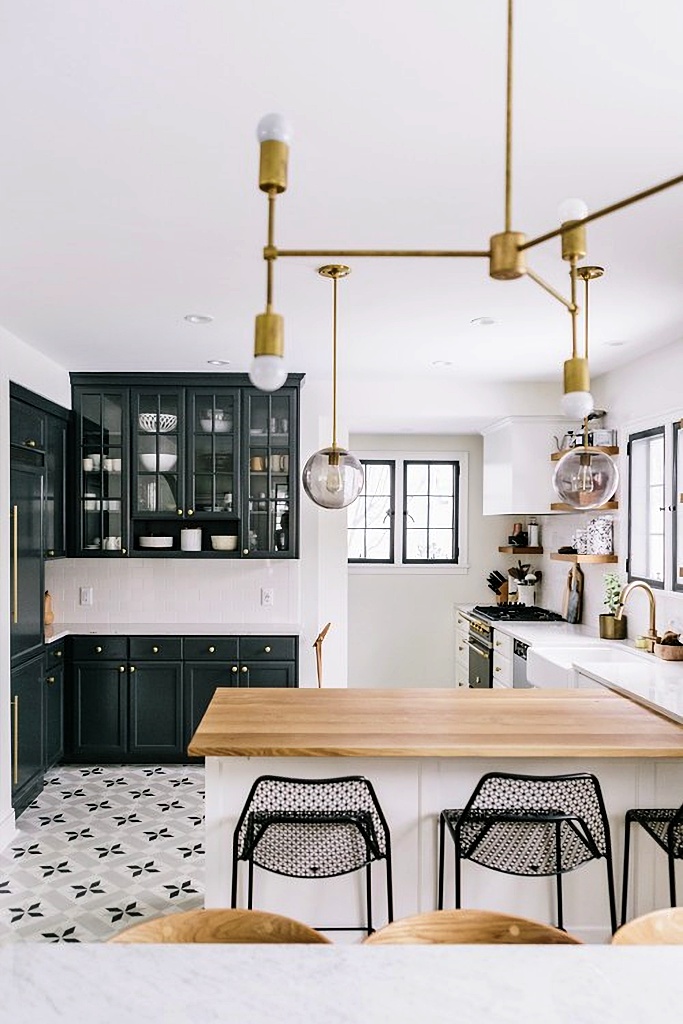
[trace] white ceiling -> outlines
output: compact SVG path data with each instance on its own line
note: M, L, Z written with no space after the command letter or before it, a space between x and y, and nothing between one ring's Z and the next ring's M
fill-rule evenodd
M506 2L344 0L259 0L34 0L3 5L0 41L0 324L71 370L206 370L208 358L230 359L229 370L245 370L251 359L254 315L264 309L266 200L257 187L256 122L265 111L283 110L294 125L289 190L278 202L276 242L283 248L487 248L490 235L503 229ZM515 32L514 228L532 236L557 226L557 202L579 195L594 209L682 172L683 4L667 0L645 6L641 0L517 0ZM485 260L354 260L352 276L340 285L340 372L345 378L446 377L484 381L555 380L569 351L569 315L531 281L491 282ZM682 185L589 226L589 260L608 269L591 293L591 361L596 374L652 348L682 339L683 189ZM330 372L331 286L314 273L322 259L281 259L276 267L275 308L285 316L288 367L319 377ZM531 251L529 264L565 294L568 273L556 240ZM213 323L194 327L182 318L188 313L210 313ZM494 328L471 327L470 320L485 315L500 321Z

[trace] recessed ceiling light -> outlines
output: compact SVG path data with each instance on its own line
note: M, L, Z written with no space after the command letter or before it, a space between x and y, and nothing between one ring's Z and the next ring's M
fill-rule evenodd
M623 340L612 340L604 343L606 346L613 347L622 347L627 343Z
M470 325L475 326L486 327L496 325L499 323L495 319L487 316L483 316L475 318L470 321Z
M209 323L213 321L213 317L209 315L195 314L188 314L183 317L188 322L194 324L205 324Z
M454 365L453 361L443 360L436 360L431 363L432 366L437 367L450 367Z
M219 366L230 365L230 360L222 359L210 359L206 361L210 365Z

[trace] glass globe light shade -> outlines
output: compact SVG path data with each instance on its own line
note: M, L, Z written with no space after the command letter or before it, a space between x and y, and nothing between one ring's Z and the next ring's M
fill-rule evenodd
M314 453L305 464L302 475L304 490L314 503L324 508L339 509L349 506L359 495L364 483L364 473L362 465L354 455L343 449L328 447Z
M565 223L573 221L582 220L588 215L588 208L586 203L580 198L567 198L560 203L558 207L558 214L561 223Z
M591 392L585 391L571 391L563 394L561 401L561 407L562 411L565 416L581 420L590 415L594 408L594 400Z
M577 446L566 453L557 463L553 477L553 487L563 502L577 509L595 509L611 499L616 491L619 480L618 470L613 458L596 448L581 446Z
M259 355L254 357L249 370L249 379L255 387L263 391L270 392L277 390L285 383L287 372L283 357L271 355Z
M257 127L257 137L259 142L270 141L280 141L288 144L291 142L292 132L291 126L284 116L279 113L270 113L263 116L259 121Z

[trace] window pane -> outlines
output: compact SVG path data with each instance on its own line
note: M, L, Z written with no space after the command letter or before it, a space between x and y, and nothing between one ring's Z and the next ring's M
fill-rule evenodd
M379 497L370 497L366 499L366 523L368 527L380 528L386 526L389 521L390 513L390 499L384 495Z
M453 535L451 530L431 530L429 533L429 559L445 560L453 557L452 545L453 541Z
M381 494L389 496L392 491L391 466L386 463L378 464L364 463L365 471L365 481L364 492L370 495Z
M406 496L406 509L408 516L408 528L413 528L417 527L426 529L428 525L429 505L429 499L427 496L423 497L412 497Z
M428 536L427 530L417 529L408 529L406 532L406 558L412 560L426 560L428 556L427 540Z
M664 487L664 433L662 427L655 431L632 435L630 439L629 480L630 516L629 545L629 576L662 584L664 579L665 492Z
M457 506L458 463L442 461L428 462L405 462L405 492L404 505L406 513L404 525L404 561L457 561L458 553L455 513ZM425 494L421 490L422 486L427 488Z
M364 484L360 495L348 510L348 559L356 561L393 561L393 517L392 512L394 501L394 461L376 462L362 460L364 471Z
M425 463L416 463L406 463L406 495L413 495L419 494L424 495L428 494L429 484L429 464Z
M430 468L430 492L435 495L443 495L452 496L454 491L454 479L453 466L449 464L433 464Z
M348 558L353 559L357 559L365 557L364 542L364 531L357 529L349 529L347 533L348 543Z
M366 542L367 548L365 558L376 560L391 560L391 532L388 528L383 530L369 530L366 534Z
M430 500L430 513L429 524L431 528L444 528L452 530L453 522L453 500L449 497L436 497Z

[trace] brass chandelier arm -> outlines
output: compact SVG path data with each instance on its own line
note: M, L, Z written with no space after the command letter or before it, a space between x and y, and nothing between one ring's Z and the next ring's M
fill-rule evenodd
M679 184L683 183L683 175L679 175L673 178L591 213L576 223L583 225L594 221L646 198ZM562 234L563 228L559 227L535 238L531 239L519 246L521 252L558 236Z
M264 257L267 263L267 284L266 309L268 312L272 310L273 288L273 276L274 256L265 254L275 252L274 242L275 220L275 205L277 194L275 188L268 190L268 225L267 234L268 238L267 245L264 250Z
M274 259L280 257L326 257L335 256L349 258L376 257L405 257L418 258L422 257L469 258L490 258L490 251L476 250L350 250L329 248L321 250L303 249L278 249L274 247L267 247L264 251L264 259Z
M565 306L570 313L578 312L578 307L559 293L555 288L534 272L531 268L526 267L526 276L528 277Z
M511 232L512 183L512 100L513 78L513 0L508 0L507 37L507 73L506 96L506 137L505 176L505 232Z
M570 263L571 304L570 311L572 319L572 359L576 359L578 354L577 335L577 319L578 307L576 301L576 283L577 277L576 273L577 263L577 257L572 255Z

